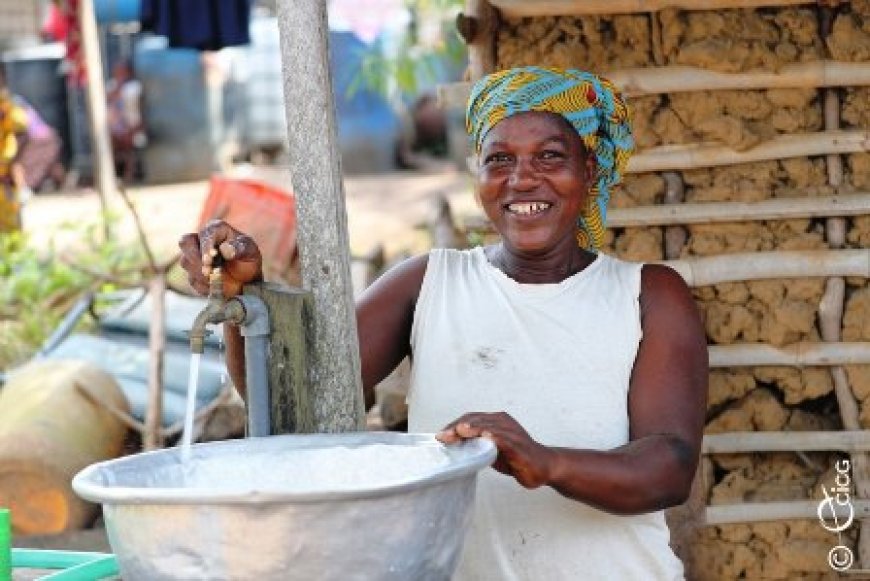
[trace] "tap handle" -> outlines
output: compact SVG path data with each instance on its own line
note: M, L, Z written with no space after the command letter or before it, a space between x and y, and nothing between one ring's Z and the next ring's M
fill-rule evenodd
M223 256L220 252L218 248L213 248L208 251L211 257L211 268L213 269L222 268L225 261Z
M222 276L222 270L224 263L224 259L218 249L214 248L209 251L211 258L211 268L208 275L209 289L209 298L223 298L223 294L222 289L223 285Z

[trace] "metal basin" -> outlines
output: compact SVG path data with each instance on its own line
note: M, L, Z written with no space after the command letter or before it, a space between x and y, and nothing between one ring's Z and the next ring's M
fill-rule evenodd
M194 445L188 464L182 464L179 448L140 454L93 465L76 475L72 486L81 497L102 504L108 535L125 581L184 580L298 580L303 581L356 580L437 581L449 579L458 561L473 502L477 472L494 461L496 451L491 441L480 439L445 447L428 435L386 433L289 435Z

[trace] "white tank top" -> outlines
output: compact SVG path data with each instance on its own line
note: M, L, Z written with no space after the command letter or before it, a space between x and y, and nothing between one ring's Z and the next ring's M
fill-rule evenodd
M489 263L481 247L468 251L432 250L412 323L411 341L413 361L409 402L409 431L434 432L465 413L505 411L515 418L534 439L545 445L604 450L628 443L629 431L627 400L629 382L641 335L639 303L641 264L624 262L601 254L584 270L558 284L520 284ZM662 511L634 516L615 516L562 496L548 486L529 491L491 468L480 473L474 515L455 581L668 580L683 579L683 566L669 547L669 533Z

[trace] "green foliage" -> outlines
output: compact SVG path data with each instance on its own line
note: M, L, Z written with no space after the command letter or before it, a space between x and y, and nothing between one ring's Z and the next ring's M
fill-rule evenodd
M480 232L476 231L468 231L466 235L468 246L472 248L485 245L485 239L484 235Z
M64 229L73 232L79 241L73 251L66 247L59 253L52 241L47 248L36 248L26 236L19 232L0 235L0 370L21 363L31 356L57 326L67 311L83 293L88 291L107 292L115 290L117 286L132 286L141 283L146 262L144 254L139 246L115 241L101 242L101 224L95 223L82 226L64 225Z
M393 86L404 95L416 95L424 86L432 84L436 79L438 62L443 60L455 64L463 62L466 56L466 47L454 29L452 18L464 4L463 0L407 0L408 6L414 16L414 20L399 42L399 46L394 57L375 51L364 54L360 68L347 91L352 95L363 86L388 97ZM440 21L442 32L439 40L434 43L422 41L418 33L421 18L436 18Z

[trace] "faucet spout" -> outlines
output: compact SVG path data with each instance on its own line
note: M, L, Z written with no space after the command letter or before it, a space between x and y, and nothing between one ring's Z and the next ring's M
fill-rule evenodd
M204 350L204 344L205 338L212 333L206 327L210 325L219 324L228 321L240 325L245 319L245 310L242 302L236 299L225 300L223 293L222 273L220 268L215 268L209 276L209 297L206 306L196 317L189 335L191 352L201 354Z

